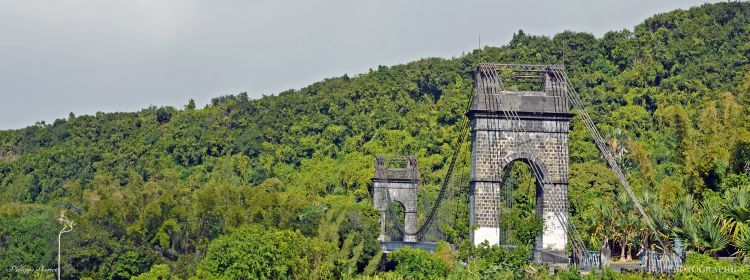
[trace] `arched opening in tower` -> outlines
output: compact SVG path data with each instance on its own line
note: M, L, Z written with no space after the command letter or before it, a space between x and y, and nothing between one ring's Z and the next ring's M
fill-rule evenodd
M386 221L390 221L386 225L386 235L387 241L400 241L404 239L404 234L399 228L403 229L405 224L405 207L403 203L394 199L387 207L391 208L386 211L387 218Z
M516 159L504 167L502 177L502 182L498 190L497 197L496 206L498 210L497 221L497 226L499 229L499 240L498 244L507 245L535 245L536 238L540 236L542 232L544 224L541 214L541 208L536 207L541 205L542 188L535 176L530 161L523 159Z

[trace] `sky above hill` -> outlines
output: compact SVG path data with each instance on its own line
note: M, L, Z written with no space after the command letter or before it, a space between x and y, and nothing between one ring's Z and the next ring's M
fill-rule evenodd
M551 36L566 30L589 32L599 37L611 30L630 29L650 16L680 8L685 9L706 2L689 0L571 1L374 1L348 0L301 1L205 1L189 0L155 1L140 0L134 1L0 1L0 129L14 129L67 117L70 111L78 115L98 112L135 111L151 105L170 105L180 108L192 98L202 107L216 96L246 92L253 98L299 88L328 77L363 73L380 65L393 65L427 57L455 57L477 48L480 34L482 45L505 45L519 28L528 34Z

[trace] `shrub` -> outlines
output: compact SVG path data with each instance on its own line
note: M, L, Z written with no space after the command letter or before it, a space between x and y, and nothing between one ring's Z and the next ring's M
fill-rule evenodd
M243 226L217 238L210 243L208 252L205 258L200 262L196 276L200 279L214 279L218 278L233 279L306 279L329 278L333 276L333 265L330 260L334 253L333 245L315 238L304 237L301 233L287 230L266 230L259 226Z
M409 247L404 247L395 251L388 256L389 260L398 262L394 271L407 279L441 279L446 277L450 266L434 255L422 250Z
M675 276L675 279L750 279L750 267L736 262L719 260L703 254L694 253L688 255L684 265Z

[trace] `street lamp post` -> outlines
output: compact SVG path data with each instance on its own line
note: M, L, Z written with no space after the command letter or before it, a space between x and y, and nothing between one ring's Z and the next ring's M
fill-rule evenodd
M72 231L74 223L66 218L64 214L64 211L62 211L59 216L58 220L63 226L62 230L59 232L58 237L58 250L57 263L58 261L57 270L57 279L60 280L61 278L61 235L68 232Z

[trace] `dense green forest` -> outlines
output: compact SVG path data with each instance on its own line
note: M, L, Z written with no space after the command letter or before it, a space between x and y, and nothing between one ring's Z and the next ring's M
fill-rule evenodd
M443 179L473 85L473 72L478 62L564 64L588 110L612 148L664 239L682 238L693 253L686 264L736 267L747 277L750 272L740 263L750 258L750 81L750 3L714 3L657 15L629 30L612 31L599 38L587 33L564 31L551 38L517 32L506 46L484 48L452 59L430 58L395 66L381 66L359 75L330 78L303 88L251 100L246 93L216 97L203 110L191 100L184 108L150 107L133 113L101 113L69 117L16 130L0 131L0 270L16 266L56 268L57 233L62 227L55 219L62 210L76 224L73 231L62 236L64 278L137 279L283 278L310 279L362 277L367 279L432 278L474 279L497 278L579 278L575 270L552 275L527 261L531 240L521 238L518 250L468 245L468 214L461 210L441 225L454 249L442 242L435 253L403 248L384 259L378 243L378 215L370 200L375 154L417 155L423 187L433 199ZM642 239L654 240L612 172L604 162L584 125L575 117L571 128L569 205L571 220L593 249L608 235L615 260L634 258ZM465 145L455 176L468 177L468 150ZM715 260L717 256L737 256L737 264ZM5 278L21 277L21 272L8 269ZM466 204L461 195L446 203ZM604 271L612 277L636 277ZM519 181L529 181L531 176L519 176Z

